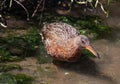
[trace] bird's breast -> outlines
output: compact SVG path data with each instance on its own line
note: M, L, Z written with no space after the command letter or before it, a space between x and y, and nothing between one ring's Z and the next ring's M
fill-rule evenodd
M61 61L66 61L70 59L76 59L74 58L78 57L78 55L77 57L78 53L80 53L79 49L72 44L73 43L67 42L62 43L60 42L56 42L58 43L51 42L52 44L48 46L47 47L46 45L47 53L51 55L51 57L55 58L53 59L63 60Z

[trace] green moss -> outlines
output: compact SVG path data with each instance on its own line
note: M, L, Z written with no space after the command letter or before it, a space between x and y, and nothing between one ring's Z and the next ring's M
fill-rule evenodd
M0 38L0 62L7 61L14 61L19 60L23 57L30 56L34 56L37 55L37 56L36 56L40 64L41 63L46 63L51 61L51 60L47 54L42 43L41 42L41 38L39 34L39 29L37 27L31 26L33 27L26 28L25 33L22 34L22 32L19 34L15 35L14 32L16 31L12 31L9 35L8 33L7 37ZM51 13L45 13L42 19L41 24L39 27L40 29L45 23L56 22L64 22L69 24L75 27L77 27L76 28L80 34L85 34L83 35L91 36L93 38L104 37L102 36L108 35L111 31L111 29L107 26L106 26L101 23L101 19L97 16L87 16L78 18L70 16L64 16ZM38 20L41 19L38 15ZM39 52L39 55L36 53ZM18 29L19 31L19 28L15 28Z
M6 52L10 52L9 53L9 57L10 55L15 57L17 56L22 57L27 56L31 56L36 54L36 50L38 49L40 42L40 40L39 29L38 29L34 27L30 27L30 28L26 30L26 33L18 35L13 35L15 34L11 35L6 36L8 37L1 38L0 43L0 49L6 51L4 52L3 53L1 56L4 56L2 55L7 56L8 56L8 55L8 53L6 53L7 55L4 55L5 53ZM13 31L12 33L14 33Z
M88 33L88 31L86 30L81 30L83 29L79 30L78 30L80 34L87 35Z
M18 75L13 75L13 77L17 80L17 84L32 84L32 81L35 79L33 77L23 74L16 74Z
M2 73L1 75L0 73L0 84L32 84L32 81L35 79L33 77L23 74L18 74L14 75L10 74L6 74Z
M40 64L49 63L52 61L51 57L48 55L42 42L41 44L38 50L40 51L38 51L38 55L36 55L36 57L38 61Z
M20 65L16 64L6 64L8 65L4 64L0 64L0 72L4 72L16 69L21 70L22 69Z
M2 74L4 73L0 74L0 84L17 84L16 78L15 80L11 74Z
M17 56L13 56L7 51L0 49L0 62L1 62L5 61L3 62L8 61L6 62L11 61L20 61L21 59L21 58Z
M37 49L40 43L40 38L39 29L32 27L31 28L30 27L28 31L27 29L27 34L22 37L25 41L27 45L27 48L32 49Z
M77 18L76 17L68 16L64 16L51 13L46 13L43 18L42 20L41 29L42 27L45 23L58 22L64 22L69 24L73 26L73 27L77 27L76 28L79 32L81 34L90 35L88 34L95 33L96 35L97 36L93 38L99 37L103 37L101 36L107 35L111 32L111 28L102 24L102 19L99 18L101 17L95 16L85 16Z

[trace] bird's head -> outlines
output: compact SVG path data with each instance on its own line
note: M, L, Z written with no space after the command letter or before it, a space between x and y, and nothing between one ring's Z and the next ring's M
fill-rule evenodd
M99 58L99 54L96 52L95 51L92 47L91 47L89 39L84 35L80 35L75 38L75 43L79 46L90 51L92 54L95 54L93 55Z

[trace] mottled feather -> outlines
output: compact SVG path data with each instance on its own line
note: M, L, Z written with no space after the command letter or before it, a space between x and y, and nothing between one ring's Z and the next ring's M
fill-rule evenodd
M75 28L74 28L70 25L65 23L59 22L61 23L51 23L44 25L44 26L41 31L41 34L43 41L44 44L48 54L50 54L55 60L68 61L73 61L77 60L80 56L77 56L81 53L79 51L81 48L76 47L74 44L74 39L77 35L78 37L78 33Z

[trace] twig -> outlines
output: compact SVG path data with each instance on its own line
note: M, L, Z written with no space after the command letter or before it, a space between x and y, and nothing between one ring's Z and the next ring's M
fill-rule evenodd
M106 15L107 18L108 16L108 12L106 12L102 4L102 3L99 2L100 6L102 10Z
M32 15L32 17L34 17L36 13L40 7L40 6L42 2L42 0L39 1L39 2Z
M96 8L99 2L100 1L96 0L95 4L95 8Z
M11 8L13 1L14 0L10 0L9 8L10 6Z
M26 9L24 5L22 5L19 1L15 0L14 1L22 7L25 11L27 15L27 19L29 22L29 13L27 9Z
M40 18L39 25L41 25L42 18L45 5L45 0L43 0L43 6L42 4L41 14Z
M4 19L0 13L0 25L5 28L7 27L7 24L5 18Z
M81 4L86 4L88 2L86 1L79 1L75 0L76 3Z

